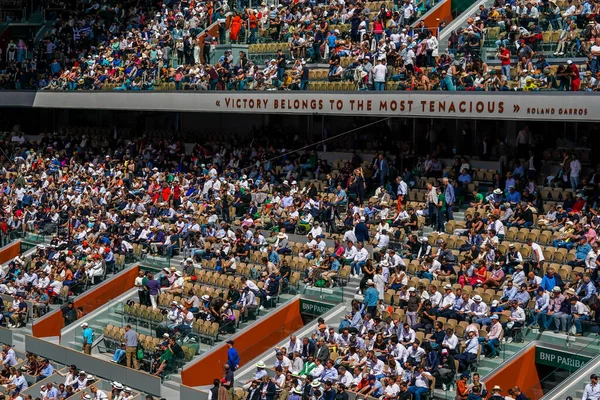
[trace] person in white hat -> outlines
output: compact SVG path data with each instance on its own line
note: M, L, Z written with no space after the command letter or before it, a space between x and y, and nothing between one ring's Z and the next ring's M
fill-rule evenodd
M501 324L499 321L499 314L493 314L490 319L491 323L488 333L485 337L480 337L479 340L482 344L484 353L486 357L493 358L497 356L499 351L500 339L503 329Z
M438 309L438 314L443 315L451 309L454 304L456 297L455 293L454 295L452 284L448 283L444 285L444 293L440 305Z
M252 382L259 381L261 381L264 376L267 376L266 364L263 361L256 363L256 371L253 377L247 381L245 383L242 387L245 389L243 390L248 390L252 384Z
M181 271L177 270L173 272L175 279L169 287L161 289L164 294L165 293L176 295L181 295L183 291L184 281L183 275Z
M81 324L83 340L83 347L82 349L85 354L91 355L92 346L93 342L93 331L89 326L87 322L85 322Z
M132 389L129 387L125 387L122 392L121 395L121 400L132 400L134 397L132 393Z

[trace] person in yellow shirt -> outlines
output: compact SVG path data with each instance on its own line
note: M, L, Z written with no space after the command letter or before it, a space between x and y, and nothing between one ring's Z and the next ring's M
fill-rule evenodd
M526 81L525 85L523 87L523 91L535 91L539 90L539 89L536 82L533 78L527 78Z

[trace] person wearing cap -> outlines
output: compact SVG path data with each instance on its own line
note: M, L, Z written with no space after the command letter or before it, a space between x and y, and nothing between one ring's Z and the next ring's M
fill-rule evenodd
M590 375L590 382L585 387L583 393L582 400L600 400L600 386L598 382L598 375L594 374Z
M240 362L240 358L237 349L235 349L233 340L229 340L226 342L228 349L227 355L228 357L227 363L229 366L231 371L235 371L239 366Z
M377 307L379 300L379 293L375 287L374 281L370 279L366 280L367 289L364 298L363 302L366 308L366 313L370 314L371 316L375 316L377 313Z
M524 325L526 321L526 317L525 312L518 303L516 300L511 301L510 316L508 319L508 322L502 324L504 331L504 335L507 339L507 343L511 343L513 341L514 331L515 328L520 328Z
M161 376L166 367L170 364L174 356L170 341L166 343L161 343L159 347L161 352L160 357L158 361L158 367L153 375L156 376Z
M500 339L502 336L503 331L501 323L499 321L499 314L493 314L490 319L491 323L486 336L484 337L479 337L479 342L482 343L482 349L487 358L493 358L497 356L499 351Z
M134 397L132 393L132 389L129 387L124 387L122 392L121 393L121 400L132 400Z
M573 296L568 300L571 305L570 310L570 314L569 321L573 323L572 330L574 327L575 336L583 336L583 329L582 322L590 320L589 311L585 304L581 301L575 296Z
M169 287L162 288L160 292L170 294L177 295L181 295L183 291L184 281L183 275L181 271L177 270L172 273L172 275L176 278L171 283Z
M566 263L572 267L581 267L579 266L590 268L591 271L596 269L595 259L597 258L598 251L594 252L590 258L589 267L588 264L588 256L592 250L592 246L588 241L586 236L581 235L577 244L575 255L576 258ZM592 257L595 255L597 257Z
M508 251L506 254L506 264L508 267L508 271L505 271L510 274L514 273L514 268L515 266L523 263L523 258L521 253L516 248L515 243L510 243Z
M93 340L93 331L91 327L89 327L88 322L83 322L85 323L81 324L83 340L83 347L82 349L85 354L91 355L92 346Z

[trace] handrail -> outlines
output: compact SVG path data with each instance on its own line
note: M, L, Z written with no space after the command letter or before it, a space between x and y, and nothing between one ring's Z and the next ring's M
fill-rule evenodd
M572 393L571 389L573 385L577 384L582 378L597 371L600 367L600 355L593 358L575 373L571 375L565 380L545 394L540 400L563 400L567 394Z
M419 17L412 25L411 23L411 28L416 28L421 21L426 19L429 15L434 13L438 9L445 5L445 3L453 0L442 0L436 4L424 14ZM440 27L436 27L437 30Z

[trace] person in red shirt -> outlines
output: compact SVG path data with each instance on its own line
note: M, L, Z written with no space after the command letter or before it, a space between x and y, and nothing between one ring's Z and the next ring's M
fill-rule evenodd
M571 80L571 91L579 91L581 82L578 66L571 61L573 60L568 60L567 62L568 66L567 66Z
M254 10L250 9L248 9L247 8L250 31L249 43L252 44L256 43L256 36L258 19Z
M173 204L175 208L178 208L181 203L181 187L177 184L176 184L173 189Z
M509 80L510 78L510 62L511 64L510 55L510 51L502 44L500 44L498 48L497 57L497 58L501 60L501 66L503 75L505 75Z
M164 182L161 195L162 197L163 202L169 202L171 194L171 189Z

